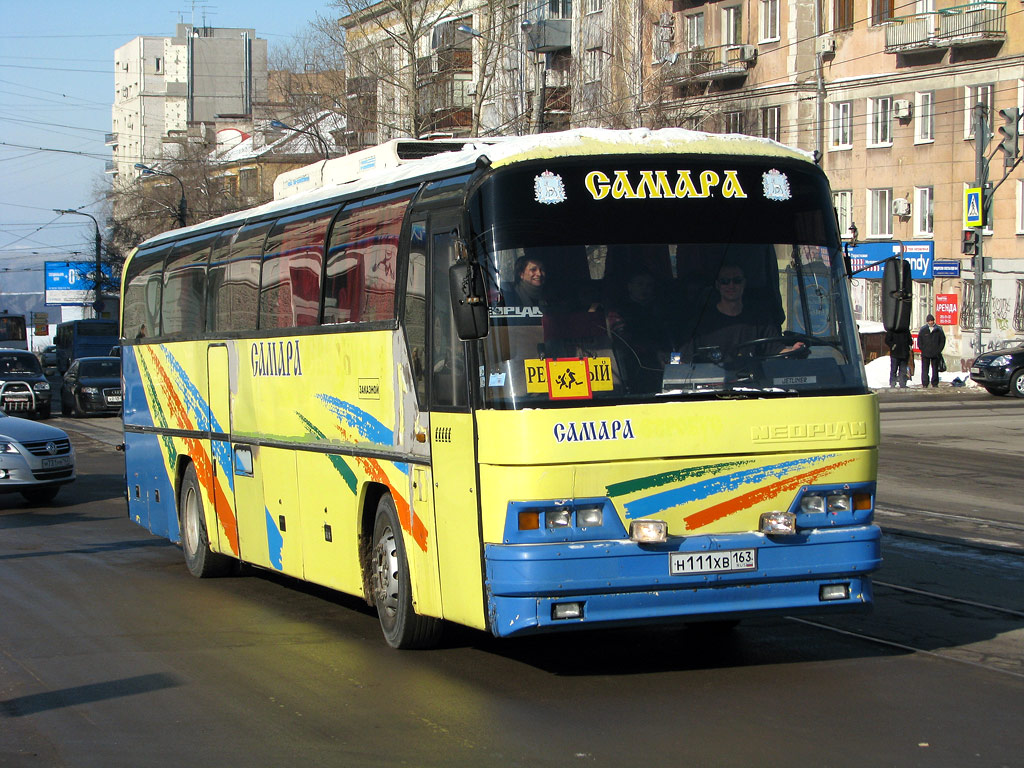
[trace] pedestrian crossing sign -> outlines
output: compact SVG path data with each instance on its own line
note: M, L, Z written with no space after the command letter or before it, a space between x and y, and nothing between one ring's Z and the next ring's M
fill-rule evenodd
M966 188L964 192L964 228L975 228L984 226L983 216L982 195L982 189L978 187Z

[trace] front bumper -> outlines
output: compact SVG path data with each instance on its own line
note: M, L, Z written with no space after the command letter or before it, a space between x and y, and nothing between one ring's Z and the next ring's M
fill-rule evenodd
M983 386L1002 388L1008 388L1010 382L1012 371L1010 367L995 367L971 366L970 378L976 383Z
M485 551L489 629L498 637L522 633L635 623L699 621L864 608L873 602L869 573L880 567L880 529L874 525L811 530L794 536L770 537L757 533L693 536L675 539L663 545L642 545L626 540L518 545L487 545ZM757 549L757 570L743 572L677 576L669 575L669 552L702 553L750 548ZM554 603L581 602L581 618L553 619ZM846 599L822 601L821 586L847 584L850 594Z

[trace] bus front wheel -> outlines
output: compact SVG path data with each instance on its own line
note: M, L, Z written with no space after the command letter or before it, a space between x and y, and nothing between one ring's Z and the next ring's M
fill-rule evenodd
M412 605L410 572L394 501L386 492L378 502L375 519L370 567L374 601L385 639L391 647L399 649L428 648L437 645L442 626L441 620L418 615Z
M207 533L201 492L194 465L190 463L184 473L179 493L179 516L182 546L187 567L191 574L199 578L205 578L226 575L232 568L234 563L232 559L211 550Z

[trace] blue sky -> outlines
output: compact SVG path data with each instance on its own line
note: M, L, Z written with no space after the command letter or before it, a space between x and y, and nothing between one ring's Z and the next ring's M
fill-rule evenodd
M111 130L114 50L139 35L172 36L179 22L255 29L257 36L268 41L271 52L306 30L316 15L336 16L328 0L219 0L214 4L167 3L158 1L12 0L3 3L3 28L0 32L0 292L18 276L37 276L42 291L42 261L64 260L77 251L91 259L94 227L84 216L57 216L52 209L79 209L96 215L105 180L104 164L112 157L103 136Z

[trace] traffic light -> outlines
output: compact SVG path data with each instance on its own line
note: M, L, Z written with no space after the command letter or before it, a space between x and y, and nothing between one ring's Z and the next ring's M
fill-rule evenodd
M1021 110L1017 108L1007 108L999 110L1000 115L1006 123L998 129L1002 137L998 149L1004 153L1004 167L1011 167L1015 164L1019 151L1019 140L1020 136L1019 125Z
M978 248L978 231L974 229L965 229L962 233L962 254L976 256Z

